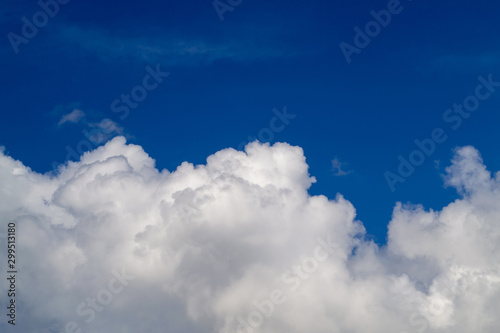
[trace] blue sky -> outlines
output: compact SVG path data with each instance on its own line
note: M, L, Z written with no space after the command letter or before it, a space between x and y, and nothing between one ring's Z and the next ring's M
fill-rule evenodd
M480 77L500 82L500 45L498 41L500 4L490 1L473 2L402 0L389 23L373 36L368 44L347 61L339 45L344 42L354 45L355 27L364 30L367 23L375 19L370 12L388 9L388 1L242 1L220 17L211 1L124 1L117 3L72 0L65 4L26 42L13 47L8 33L22 36L23 16L31 22L41 8L35 1L9 1L0 6L2 39L0 54L2 117L0 124L0 143L9 155L40 173L53 171L53 162L64 163L68 154L66 147L81 152L105 143L99 139L83 148L88 140L82 131L102 130L102 119L111 119L114 128L106 138L120 134L142 147L156 162L158 168L172 171L184 161L202 165L208 155L227 147L236 148L250 136L257 137L284 108L295 117L279 131L272 132L272 142L286 142L303 148L311 174L317 179L308 192L333 198L340 192L356 207L357 216L378 243L385 243L386 228L396 201L422 203L425 207L438 209L457 198L455 191L444 187L441 177L457 146L472 145L480 151L487 166L492 170L500 170L498 149L500 117L500 91L492 92L455 130L442 118L447 110L475 93ZM416 148L414 141L428 139L435 128L442 128L448 138L402 183L397 183L393 192L384 177L386 171L397 173L399 155L407 158ZM155 85L126 117L112 110L111 103L144 83L145 76L157 69L170 74L148 84ZM61 124L61 118L79 109L85 115ZM343 173L332 167L341 165Z

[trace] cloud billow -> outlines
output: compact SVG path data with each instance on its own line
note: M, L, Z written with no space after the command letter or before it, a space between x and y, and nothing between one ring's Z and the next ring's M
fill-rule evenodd
M83 332L263 332L498 332L500 305L500 235L499 174L493 177L485 168L478 152L472 146L458 149L445 178L446 185L455 187L463 197L438 211L428 211L419 206L396 204L389 226L387 245L381 247L363 237L365 232L352 204L339 194L335 199L308 195L308 189L316 180L310 175L302 149L281 142L272 145L255 142L247 145L244 152L226 149L209 156L205 165L182 164L174 171L158 170L153 159L139 146L126 143L124 137L116 137L104 145L84 154L79 162L69 162L53 174L40 175L8 156L0 153L0 215L3 221L13 221L18 225L19 271L19 327L32 332L64 332L69 322Z

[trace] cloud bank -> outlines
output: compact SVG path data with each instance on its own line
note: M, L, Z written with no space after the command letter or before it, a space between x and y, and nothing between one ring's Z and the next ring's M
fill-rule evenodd
M18 317L15 329L33 332L305 332L399 332L498 332L500 328L500 199L500 172L492 176L473 147L464 147L457 150L445 177L445 185L455 187L462 197L439 211L426 210L420 206L396 204L389 226L387 246L381 247L364 238L364 225L356 219L355 207L339 194L335 199L308 195L308 189L315 180L310 174L302 149L284 143L247 145L244 152L226 149L209 156L205 165L195 165L185 162L172 172L156 169L154 160L139 146L126 143L124 137L116 137L99 148L84 154L79 162L69 162L52 175L37 174L19 162L0 152L0 215L3 227L0 248L6 248L6 225L11 220L17 224L18 271ZM1 284L0 293L5 295L9 286ZM2 259L0 269L7 272L6 261ZM1 322L2 332L11 325Z

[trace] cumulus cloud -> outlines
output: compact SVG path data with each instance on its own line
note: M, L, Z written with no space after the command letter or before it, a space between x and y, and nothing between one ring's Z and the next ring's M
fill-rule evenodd
M477 151L472 146L458 149L445 178L448 185L456 188L463 197L439 211L426 210L422 207L397 204L390 222L387 246L381 247L364 238L364 226L356 218L355 208L339 194L335 199L308 195L308 188L316 181L310 174L302 149L284 143L247 145L244 152L226 149L209 156L205 165L182 164L174 171L158 170L153 159L139 146L126 143L124 137L116 137L104 145L61 167L56 175L39 175L18 161L0 152L0 214L3 223L15 221L18 231L19 271L18 328L32 332L64 332L66 327L92 332L395 332L498 332L500 304L500 210L499 173L494 177L486 170ZM1 237L0 247L5 248L5 237ZM6 286L2 284L0 293L6 295ZM0 270L7 270L2 259Z
M80 121L85 115L84 112L78 109L74 109L73 111L67 114L63 115L58 123L59 126L63 125L63 124L68 122L72 123L76 123Z

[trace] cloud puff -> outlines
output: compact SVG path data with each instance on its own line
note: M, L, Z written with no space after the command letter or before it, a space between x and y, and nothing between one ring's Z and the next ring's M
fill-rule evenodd
M0 215L3 221L13 221L17 224L19 267L18 328L32 332L61 332L78 329L95 332L406 332L498 332L500 304L500 235L499 174L491 178L474 147L458 149L446 176L447 184L458 189L463 196L440 211L427 211L422 207L397 204L389 225L388 244L382 248L364 238L364 227L355 217L355 208L339 194L335 199L307 194L315 178L310 176L302 149L284 143L270 144L250 143L243 152L228 148L209 156L205 165L182 164L174 171L158 170L153 159L139 146L126 143L123 137L116 138L60 168L57 175L41 175L0 152ZM5 248L5 237L1 237L0 247ZM0 293L6 295L6 286L2 284ZM3 259L0 270L7 270Z
M337 157L332 160L332 169L334 176L344 176L349 174L353 171L351 170L346 171L345 168L346 163L342 162ZM342 169L343 167L344 169L344 170Z
M94 144L99 144L103 143L107 141L111 138L117 136L124 136L124 128L115 122L107 118L103 118L100 122L90 123L88 125L92 130L89 132L85 133L86 137ZM125 135L128 137L130 137L129 135Z
M84 112L78 109L74 109L72 112L67 114L63 115L58 123L59 126L63 125L63 124L68 122L75 123L79 122L85 115Z

